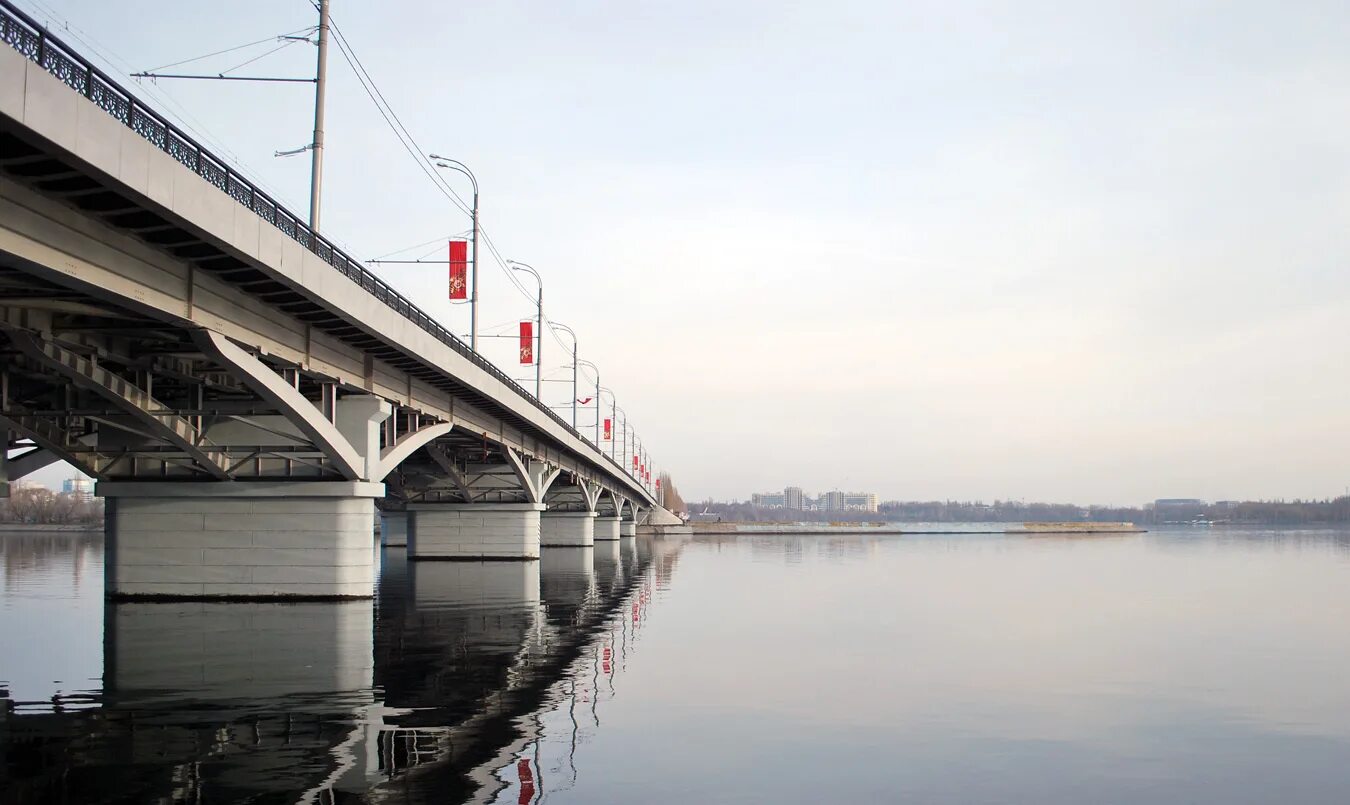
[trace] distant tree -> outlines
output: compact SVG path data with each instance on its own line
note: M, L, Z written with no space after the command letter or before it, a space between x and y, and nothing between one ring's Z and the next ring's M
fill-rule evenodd
M659 476L662 496L662 505L671 512L687 512L688 508L668 472L661 472Z

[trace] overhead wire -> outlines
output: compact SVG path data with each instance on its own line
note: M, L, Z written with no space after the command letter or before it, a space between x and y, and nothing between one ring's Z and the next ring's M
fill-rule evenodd
M392 256L401 254L436 243L439 243L466 234L462 232L452 233L415 244L392 251L372 259L372 261L378 261Z
M274 42L283 37L289 37L312 33L317 30L317 26L311 26L298 30L265 38L252 42L224 49L203 55L190 58L152 68L144 72L154 72L179 66L259 45L269 42ZM289 40L293 42L298 40Z
M425 149L421 148L393 109L336 21L330 17L330 25L340 49L375 105L424 174L431 178L436 187L463 212L472 216L471 207L445 178L436 170ZM478 227L479 242L485 245L510 283L528 300L533 300L534 296L517 277L483 225L480 216Z
M253 63L293 45L302 40L296 39L288 39L276 47L239 64L220 72L219 75L225 75Z
M404 125L385 97L335 20L330 17L330 24L335 42L372 102L421 170L446 197L465 214L472 215L471 209L436 171L425 155L424 151Z

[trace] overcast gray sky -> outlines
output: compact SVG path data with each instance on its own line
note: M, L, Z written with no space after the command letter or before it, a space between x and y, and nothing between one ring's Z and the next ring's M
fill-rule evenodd
M1136 503L1167 495L1225 498L1334 496L1350 485L1348 221L1350 217L1350 8L1344 2L748 2L333 2L333 17L419 143L469 163L481 181L484 224L504 254L542 270L550 316L572 326L657 459L689 499L741 497L786 485L876 491L883 499L1000 498ZM335 48L328 118L324 231L369 258L469 227L399 147ZM313 24L307 1L17 0L97 46L118 69L144 69ZM150 88L300 212L307 199L308 159L271 156L309 141L313 107L307 86L164 83ZM464 333L468 310L445 303L443 266L379 272ZM492 264L484 263L482 315L485 331L502 332L533 309ZM284 75L312 73L314 49L301 43L244 70ZM557 341L544 344L552 376L568 377ZM201 63L214 72L262 51L255 49ZM493 357L507 364L514 351L508 339L487 340ZM566 404L570 388L553 383L551 401Z

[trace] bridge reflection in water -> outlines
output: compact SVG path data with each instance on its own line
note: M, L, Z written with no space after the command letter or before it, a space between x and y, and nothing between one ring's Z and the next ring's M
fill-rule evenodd
M402 549L384 548L377 602L247 603L106 603L103 692L95 707L73 710L20 706L0 720L0 803L91 802L381 802L539 801L548 787L574 781L577 736L598 726L603 702L610 694L655 577L668 575L682 543L644 537L583 548L546 549L540 562L408 562Z

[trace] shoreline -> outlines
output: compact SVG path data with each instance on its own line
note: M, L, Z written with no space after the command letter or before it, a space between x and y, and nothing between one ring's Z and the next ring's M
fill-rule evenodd
M0 535L7 534L22 534L27 535L49 533L103 533L103 523L83 524L53 524L31 523L0 523Z
M1091 536L1095 535L1147 533L1147 529L1131 523L1113 522L1064 522L1058 523L1036 522L978 524L979 528L933 528L931 524L912 524L925 527L909 528L897 523L860 523L854 524L832 523L692 523L694 535L869 535L1034 535L1047 534Z

